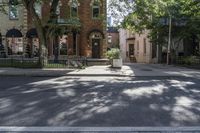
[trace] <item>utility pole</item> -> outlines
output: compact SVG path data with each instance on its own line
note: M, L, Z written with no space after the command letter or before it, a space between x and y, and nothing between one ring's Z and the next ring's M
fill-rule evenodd
M171 36L172 22L172 18L170 14L169 15L169 35L168 42L167 55L167 65L171 64L170 63L170 59L171 49Z

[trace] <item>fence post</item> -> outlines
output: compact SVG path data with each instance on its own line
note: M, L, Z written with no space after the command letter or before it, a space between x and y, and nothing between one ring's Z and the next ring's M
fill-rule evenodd
M68 63L68 67L69 69L69 64L70 62L69 57L67 57L68 59L67 58Z
M87 57L84 57L85 61L83 62L85 62L85 66L87 66Z

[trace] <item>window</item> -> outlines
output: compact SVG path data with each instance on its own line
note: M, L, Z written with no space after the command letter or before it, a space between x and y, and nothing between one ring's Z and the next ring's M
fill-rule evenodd
M137 49L139 52L139 41L137 41Z
M99 18L100 16L100 1L98 0L93 0L92 9L92 17L95 18Z
M19 16L18 12L17 5L17 0L10 0L9 3L9 18L12 19L18 19L18 14Z
M41 18L42 14L41 13L41 4L39 3L35 3L34 5L35 11L40 18Z
M112 36L110 34L108 37L108 43L112 43Z
M78 8L79 4L77 0L70 0L69 4L70 6L70 11L71 17L78 17Z
M146 54L146 38L143 39L144 43L143 42L144 45L144 54Z
M62 5L61 1L60 0L56 8L56 14L58 17L59 19L60 17L60 8Z

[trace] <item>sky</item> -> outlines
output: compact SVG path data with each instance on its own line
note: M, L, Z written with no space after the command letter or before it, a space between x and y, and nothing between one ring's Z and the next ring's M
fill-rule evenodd
M131 12L133 11L133 8L132 8L127 7L125 3L124 2L120 2L120 6L112 6L112 9L111 6L110 7L109 2L111 2L111 0L107 0L107 17L110 17L111 15L113 22L114 25L119 25L121 21L122 22L123 21L125 16L126 16ZM134 3L133 4L133 0L129 0L130 2L129 7L131 4L131 7L132 7ZM122 0L114 0L112 1L116 1L116 3ZM117 10L119 9L122 11Z

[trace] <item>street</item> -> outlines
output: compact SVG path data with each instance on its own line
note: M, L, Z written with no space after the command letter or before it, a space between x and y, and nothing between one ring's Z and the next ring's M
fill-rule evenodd
M2 76L0 79L0 126L75 126L88 127L131 126L194 126L200 126L200 79L188 77L155 77L151 76L147 77L124 77L82 76L72 77L68 76L60 77L26 77L20 76L16 77Z

